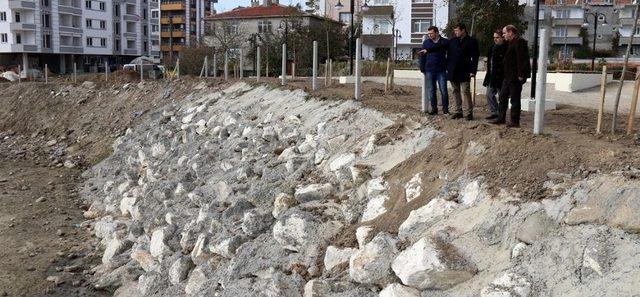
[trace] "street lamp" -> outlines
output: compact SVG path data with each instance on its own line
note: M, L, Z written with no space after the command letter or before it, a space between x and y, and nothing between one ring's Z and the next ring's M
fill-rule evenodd
M593 40L592 57L591 70L594 71L595 69L596 42L597 36L597 30L599 17L603 17L603 21L602 26L607 25L606 19L606 15L602 13L596 12L591 12L587 9L586 8L585 13L583 27L586 28L589 26L588 19L589 16L593 16L594 20L594 31Z

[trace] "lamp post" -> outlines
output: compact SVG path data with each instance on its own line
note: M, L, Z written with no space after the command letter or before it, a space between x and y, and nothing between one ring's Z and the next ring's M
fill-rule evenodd
M353 75L353 36L355 35L354 30L354 19L355 1L357 0L350 0L350 18L349 41L349 46L350 68L350 75ZM345 7L344 6L341 2L342 1L338 0L338 2L335 6L336 9L340 10ZM365 0L365 2L362 8L363 12L364 11L368 10L368 0Z
M584 19L585 21L583 25L584 28L587 28L589 24L588 21L588 17L591 16L594 18L594 32L593 39L592 56L591 71L595 70L596 47L597 31L599 17L602 16L604 19L602 26L603 24L603 26L607 24L606 19L606 15L602 13L596 12L589 12L589 9L586 9Z
M277 30L280 32L284 32L283 39L284 37L284 42L283 42L285 46L283 48L288 50L287 40L288 36L288 22L285 20L281 20L279 26ZM283 59L285 59L286 60L282 62L286 65L286 64L288 61L288 57L287 53L283 53ZM283 78L285 74L283 72Z
M532 72L531 77L531 89L530 93L532 99L536 97L537 71L538 58L539 36L540 10L540 0L536 1L535 21L534 36L533 57L533 61L531 69Z

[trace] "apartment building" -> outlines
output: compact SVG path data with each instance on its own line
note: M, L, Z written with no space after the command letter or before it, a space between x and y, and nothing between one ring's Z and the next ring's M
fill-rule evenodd
M354 1L354 11L356 15L360 12L364 0L319 0L317 6L317 10L310 10L307 12L327 17L340 22L348 26L351 21L351 2ZM340 2L341 7L336 7Z
M361 7L362 15L362 29L363 59L385 59L389 56L398 60L409 60L416 59L422 44L422 39L426 34L429 27L434 25L444 29L449 21L450 8L448 0L369 0Z
M211 14L211 3L207 0L161 0L160 10L161 16L160 20L161 32L161 50L163 58L177 57L184 48L200 41L204 33L204 17Z
M632 32L633 22L635 18L636 5L633 5L631 0L627 0L625 1L619 1L618 7L619 19L619 30L618 28L619 36L619 52L623 52L626 48L630 41L631 34L635 35L634 36L634 40L631 49L631 54L635 56L640 56L640 23L637 27L635 32Z
M46 63L51 71L64 74L70 71L75 63L81 71L98 71L107 61L111 64L125 63L137 56L159 56L159 18L152 15L159 15L158 0L0 0L0 65L12 65L21 64L23 69L38 68L42 69Z

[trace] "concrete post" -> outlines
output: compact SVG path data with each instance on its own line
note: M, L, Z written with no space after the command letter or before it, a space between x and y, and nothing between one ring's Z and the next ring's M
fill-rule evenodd
M242 79L243 79L243 75L244 67L243 62L244 64L243 55L243 50L241 49L239 49L239 78Z
M318 45L317 41L313 41L313 61L312 80L312 89L314 92L317 88L317 82L318 54Z
M18 83L21 83L21 65L18 65Z
M281 85L283 85L283 87L286 83L286 70L287 58L286 53L287 47L286 49L286 44L283 44L282 47L282 64L281 69L282 67L281 74Z
M208 56L205 56L205 78L208 78L209 73L209 69Z
M228 81L229 76L228 59L228 51L225 51L224 62L224 77L225 81Z
M143 81L144 77L143 62L141 58L140 65L140 81Z
M217 56L214 52L213 59L213 78L217 78Z
M360 100L361 98L361 46L362 48L361 39L357 37L356 42L356 48L355 69L355 100Z
M426 75L423 72L422 76L422 80L421 97L421 110L424 114L428 112L428 92Z
M66 55L60 55L60 74L66 74Z
M25 73L23 78L28 78L29 65L28 64L28 55L27 53L23 53L22 57L23 63L22 61L23 67L24 73ZM20 74L19 72L19 76L22 76L21 72Z
M180 58L178 58L176 64L177 70L176 72L177 78L180 78Z
M44 73L45 80L45 84L48 84L48 66L49 65L45 64Z
M261 56L260 47L257 47L256 56L256 81L260 82L261 68Z
M548 51L548 33L547 29L541 29L540 34L538 66L536 92L536 100L534 120L534 134L538 135L543 133L544 121L546 89L546 78L547 70L546 66Z
M75 61L73 64L73 77L74 83L77 83L77 65Z
M108 62L105 62L105 81L109 81L108 80L109 73Z

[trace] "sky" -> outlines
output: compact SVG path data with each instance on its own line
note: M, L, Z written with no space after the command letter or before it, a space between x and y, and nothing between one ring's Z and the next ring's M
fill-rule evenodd
M215 9L218 13L230 10L239 6L245 6L245 7L249 6L251 1L249 0L218 0L218 3L214 4ZM280 3L284 5L296 4L299 3L304 6L304 0L280 0ZM263 0L260 0L261 4Z

